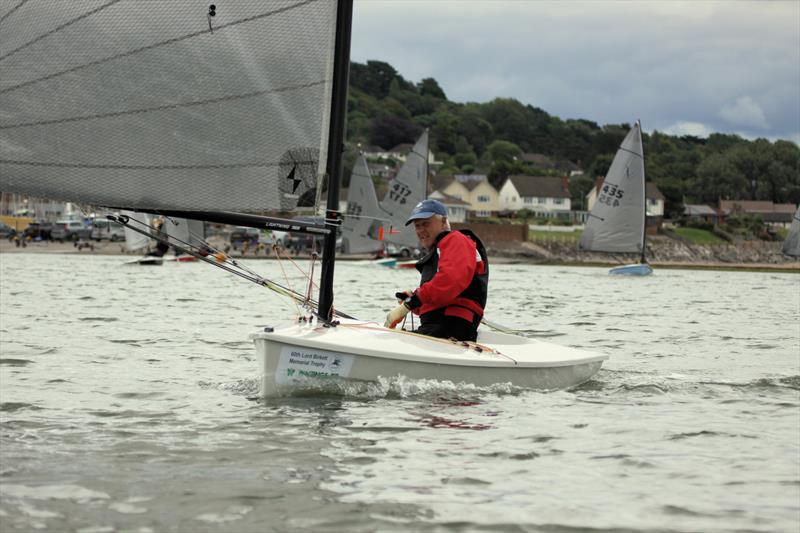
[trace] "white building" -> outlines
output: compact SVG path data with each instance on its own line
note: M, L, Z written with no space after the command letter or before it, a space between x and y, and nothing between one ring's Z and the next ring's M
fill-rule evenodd
M469 204L469 211L473 213L476 217L488 217L499 210L498 203L498 192L484 176L484 179L469 180L462 182L454 179L444 186L438 189L443 193L458 199Z
M467 221L467 215L470 205L466 202L437 190L433 192L429 195L429 198L438 200L446 207L448 214L447 218L451 222L463 223Z
M571 201L566 177L513 175L508 177L499 192L499 209L506 211L517 211L524 209L534 212L536 216L547 217L568 217L571 209Z

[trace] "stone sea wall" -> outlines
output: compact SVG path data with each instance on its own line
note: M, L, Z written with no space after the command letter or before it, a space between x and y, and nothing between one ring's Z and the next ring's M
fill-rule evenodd
M648 237L646 258L652 263L722 264L783 265L787 266L800 265L797 258L789 258L781 254L782 242L746 241L736 244L696 245L663 236ZM638 256L634 254L609 254L578 251L576 241L554 239L520 243L498 242L488 245L490 256L544 263L617 263L634 262L638 260Z

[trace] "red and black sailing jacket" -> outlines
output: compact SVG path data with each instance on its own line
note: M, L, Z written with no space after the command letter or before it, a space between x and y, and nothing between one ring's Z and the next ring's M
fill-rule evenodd
M440 320L442 315L459 317L477 326L483 314L487 299L489 270L488 259L484 245L471 230L444 231L437 236L434 248L416 263L416 268L421 274L421 284L412 298L419 306L412 306L414 313L419 315L423 325L429 321Z

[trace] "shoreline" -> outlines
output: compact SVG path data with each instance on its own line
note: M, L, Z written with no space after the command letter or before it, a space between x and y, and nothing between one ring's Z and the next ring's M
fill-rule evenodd
M122 244L105 241L91 243L93 248L79 248L72 243L42 242L31 242L25 247L18 247L7 240L1 240L0 245L0 255L20 253L41 254L60 254L92 256L118 256L132 258L140 257L144 254L126 252ZM800 273L800 261L774 263L754 262L686 261L667 261L651 260L650 265L658 269L689 269L708 270ZM521 250L504 248L496 249L488 247L490 262L496 264L523 264L556 266L613 267L626 263L622 261L605 261L594 256L589 257L585 260L577 260L573 257L533 257ZM231 253L230 257L241 259L276 260L275 255ZM337 255L337 260L346 261L367 261L373 257L364 253L355 255ZM309 256L286 256L294 260L306 260Z

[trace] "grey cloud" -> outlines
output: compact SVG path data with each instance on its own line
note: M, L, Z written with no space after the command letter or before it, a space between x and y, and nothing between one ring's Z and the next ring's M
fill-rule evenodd
M641 118L645 130L672 128L681 123L701 124L709 131L738 133L747 136L797 138L800 133L800 2L607 2L603 1L459 2L381 1L357 1L355 9L353 47L354 60L378 59L388 61L408 79L436 78L451 100L483 102L499 96L513 97L563 118L585 118L602 124L628 122Z

